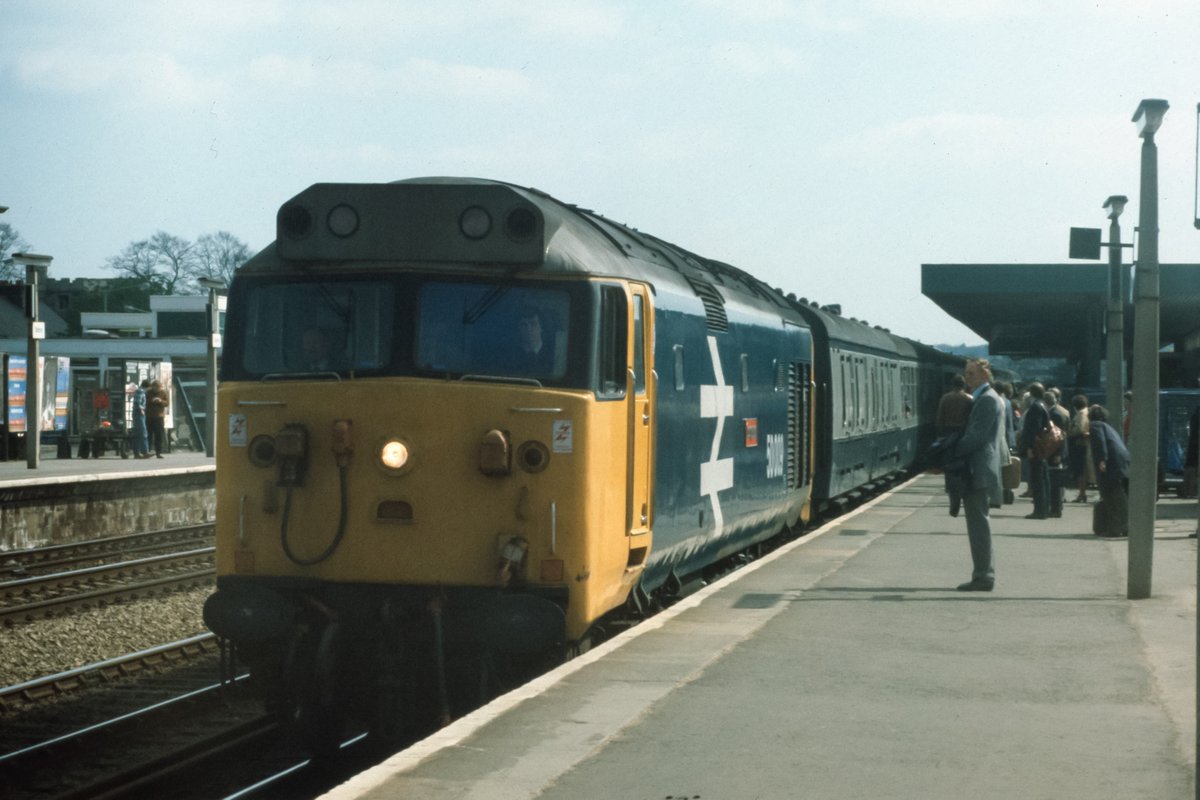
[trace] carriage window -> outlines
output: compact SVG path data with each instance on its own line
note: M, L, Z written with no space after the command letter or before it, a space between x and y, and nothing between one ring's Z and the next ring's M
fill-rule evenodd
M684 349L682 345L674 345L673 349L674 357L674 389L681 392L686 386L684 375Z
M370 281L291 283L256 287L246 298L246 328L243 359L245 370L260 374L322 374L377 370L389 363L392 355L393 310L395 305L394 288L388 283Z
M749 377L749 358L747 354L741 354L740 357L741 379L741 390L743 393L748 392L750 388Z

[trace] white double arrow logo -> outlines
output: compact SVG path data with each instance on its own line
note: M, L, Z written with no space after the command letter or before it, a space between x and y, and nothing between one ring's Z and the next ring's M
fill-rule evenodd
M700 465L700 495L711 497L714 521L713 536L720 536L723 529L723 517L718 492L733 487L734 469L732 458L719 459L720 446L725 418L733 416L734 396L733 387L725 385L716 339L709 335L708 344L717 385L700 385L701 417L717 419L711 447L710 459Z

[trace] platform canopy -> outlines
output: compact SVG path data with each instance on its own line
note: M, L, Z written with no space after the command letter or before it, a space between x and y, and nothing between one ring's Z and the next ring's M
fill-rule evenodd
M1059 264L922 264L922 293L989 343L990 354L1023 357L1057 357L1079 362L1090 360L1103 352L1104 318L1108 293L1108 264L1069 263ZM1160 270L1160 338L1163 345L1175 344L1178 351L1188 347L1200 332L1200 264L1162 264ZM1132 344L1133 320L1133 297L1127 282L1124 290L1126 345ZM1126 264L1127 281L1133 270Z

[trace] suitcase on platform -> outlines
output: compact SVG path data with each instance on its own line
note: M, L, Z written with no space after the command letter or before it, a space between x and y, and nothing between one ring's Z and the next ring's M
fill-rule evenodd
M1002 485L1004 490L1014 490L1019 487L1021 480L1021 459L1016 456L1010 456L1009 463L1001 469L1002 477Z

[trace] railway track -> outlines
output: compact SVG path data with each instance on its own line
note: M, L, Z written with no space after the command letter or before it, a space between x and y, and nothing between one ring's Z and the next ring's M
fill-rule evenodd
M0 732L0 785L4 785L6 798L129 796L142 782L168 769L176 770L225 746L249 745L278 735L277 722L263 714L243 689L244 675L223 682L218 680L218 661L212 636L205 635L3 690L3 697L27 702L29 693L47 691L57 697L64 685L82 680L90 684L91 691L72 693L53 702L24 707L16 713L5 713ZM142 673L120 680L110 680L115 669L123 672L136 661ZM163 669L161 660L174 650L188 655L175 655L172 669Z
M195 660L205 654L218 653L220 643L212 633L205 633L178 641L13 685L0 688L0 713L26 708L71 693L101 686L128 677Z
M90 566L116 559L126 560L156 553L171 552L213 544L214 527L211 522L86 541L0 552L0 581L7 582L56 571L64 571L85 566Z
M140 596L205 584L211 581L215 573L213 562L215 548L209 546L178 552L0 582L0 624L10 626L78 609L120 602Z
M0 690L0 781L8 800L161 796L204 798L219 796L311 796L314 787L335 785L387 755L361 734L345 742L336 756L318 761L308 758L284 733L277 718L261 712L259 703L244 689L244 673L219 682L217 640L209 633Z

